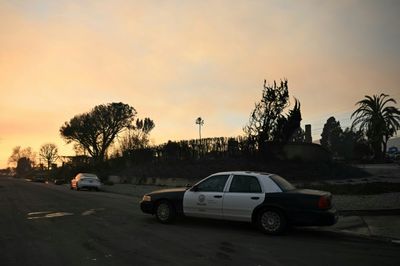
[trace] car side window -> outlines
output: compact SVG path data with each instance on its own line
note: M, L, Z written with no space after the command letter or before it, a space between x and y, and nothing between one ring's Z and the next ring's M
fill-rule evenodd
M230 187L229 192L246 193L261 193L261 187L257 178L253 176L239 175L235 175L232 180Z
M197 185L197 191L208 192L222 192L224 188L226 182L229 176L230 175L217 175L209 178Z

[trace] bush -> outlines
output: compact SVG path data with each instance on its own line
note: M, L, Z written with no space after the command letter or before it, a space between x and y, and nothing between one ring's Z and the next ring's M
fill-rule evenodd
M115 184L111 181L107 181L109 180L105 181L102 183L105 185L111 186Z

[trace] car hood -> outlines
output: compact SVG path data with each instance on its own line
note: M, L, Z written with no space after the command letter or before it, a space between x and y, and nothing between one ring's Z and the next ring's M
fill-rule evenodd
M149 193L146 194L148 195L160 194L171 193L184 192L188 189L184 187L181 188L178 188L164 189L153 191Z

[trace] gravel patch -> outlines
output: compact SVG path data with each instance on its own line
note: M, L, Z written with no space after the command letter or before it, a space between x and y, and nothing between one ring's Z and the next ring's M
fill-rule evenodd
M384 209L400 209L400 192L395 193L386 193L374 195L333 195L333 202L338 210L370 210L377 209L375 210Z

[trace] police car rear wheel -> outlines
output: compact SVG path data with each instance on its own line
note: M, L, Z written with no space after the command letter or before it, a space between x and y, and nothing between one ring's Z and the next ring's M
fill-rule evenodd
M158 203L156 209L156 217L159 222L164 223L169 223L173 221L176 215L175 210L173 206L170 202L166 201L162 201Z
M258 220L258 224L260 228L264 233L268 234L275 235L283 233L286 228L286 219L282 212L278 210L274 210L268 209L260 212Z

